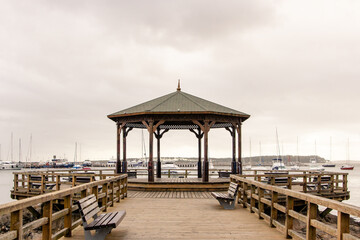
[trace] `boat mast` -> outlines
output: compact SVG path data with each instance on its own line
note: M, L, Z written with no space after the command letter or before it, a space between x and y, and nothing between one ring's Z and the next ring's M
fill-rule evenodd
M297 162L299 165L299 144L298 135L297 138Z
M249 162L251 166L251 161L252 163L251 158L252 158L251 151L251 138L249 138Z
M77 155L77 142L75 142L75 147L74 160L74 167L76 165Z
M19 164L21 161L21 138L19 138Z
M13 162L13 132L11 132L11 162Z
M261 141L259 141L259 152L260 150L259 158L259 162L261 166L262 164L262 160L261 147Z
M330 135L330 158L329 158L331 162L332 160L332 138Z
M277 128L276 129L276 135L277 149L277 159L280 159L280 151L279 140Z

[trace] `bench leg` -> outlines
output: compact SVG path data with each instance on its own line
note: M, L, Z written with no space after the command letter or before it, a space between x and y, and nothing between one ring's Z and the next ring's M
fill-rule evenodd
M112 228L112 227L110 228L98 229L96 230L94 235L92 235L90 230L85 231L84 229L85 240L104 240L109 233L111 232Z
M236 208L235 207L235 199L230 201L230 200L221 199L217 199L223 208L228 210Z

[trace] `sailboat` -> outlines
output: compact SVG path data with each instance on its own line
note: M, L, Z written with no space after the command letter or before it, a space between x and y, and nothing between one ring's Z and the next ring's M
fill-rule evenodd
M282 160L280 156L280 148L278 134L277 127L276 130L276 134L277 150L277 158L271 159L273 160L272 169L273 170L287 170L285 165Z
M348 164L349 158L349 140L348 138L347 145L347 157L346 164L341 167L340 169L343 170L353 170L354 168L354 166Z
M330 136L330 158L329 162L331 162L332 158L332 139ZM324 167L335 167L336 165L331 163L327 163L322 165Z

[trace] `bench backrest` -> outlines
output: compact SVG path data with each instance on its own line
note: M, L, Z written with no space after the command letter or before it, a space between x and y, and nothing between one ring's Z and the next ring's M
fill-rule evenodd
M323 182L327 182L331 181L331 177L329 176L321 176L320 181ZM314 177L313 182L317 182L318 181L318 177L316 177L318 176Z
M96 214L101 211L98 205L98 202L94 194L92 194L88 196L79 200L77 203L78 204L81 216L84 222L86 222L92 218Z
M236 197L236 196L238 189L238 184L234 183L235 182L230 182L230 185L228 191L228 196L232 198Z

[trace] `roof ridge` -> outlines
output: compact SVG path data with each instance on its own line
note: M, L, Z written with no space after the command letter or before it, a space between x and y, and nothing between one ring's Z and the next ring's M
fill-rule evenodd
M151 110L155 109L157 107L170 99L176 95L176 92L174 92L168 95L170 96L168 97L158 104L154 106L154 107L149 110Z
M180 92L183 96L192 102L197 105L204 110L206 110L208 109L204 107L187 96L187 95L192 96L192 95L182 92Z

